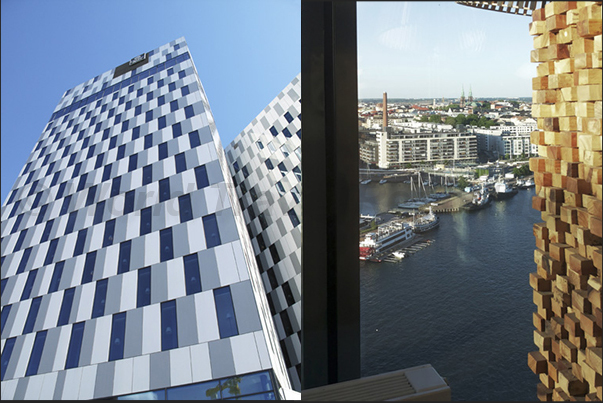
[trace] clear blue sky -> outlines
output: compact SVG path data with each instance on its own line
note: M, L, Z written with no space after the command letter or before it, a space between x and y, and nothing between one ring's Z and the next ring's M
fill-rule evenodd
M1 0L1 21L1 201L4 201L64 91L117 66L144 52L151 50L180 37L185 37L206 92L224 147L235 138L300 71L301 41L300 0L85 0Z
M531 17L515 15L463 6L452 2L419 1L415 2L358 2L358 44L359 98L379 98L386 91L389 98L460 98L463 84L467 97L471 86L474 97L531 97L531 78L536 75L536 63L530 63L530 52L533 48L533 37L528 34Z

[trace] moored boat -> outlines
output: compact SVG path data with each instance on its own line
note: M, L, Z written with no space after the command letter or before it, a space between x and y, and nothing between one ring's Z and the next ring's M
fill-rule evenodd
M441 219L433 213L431 206L429 208L429 213L414 219L411 223L412 228L415 233L422 233L430 230L437 227Z

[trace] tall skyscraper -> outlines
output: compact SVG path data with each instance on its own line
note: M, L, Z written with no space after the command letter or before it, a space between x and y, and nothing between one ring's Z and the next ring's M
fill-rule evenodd
M247 229L267 294L267 299L280 341L284 357L294 389L301 391L301 190L301 82L299 74L235 139L226 149L226 154Z
M1 242L1 380L2 399L183 398L295 398L262 280L209 104L183 37L135 58L65 92L2 207Z

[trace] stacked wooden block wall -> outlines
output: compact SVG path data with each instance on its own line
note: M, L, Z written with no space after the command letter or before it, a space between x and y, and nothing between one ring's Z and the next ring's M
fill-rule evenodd
M539 147L539 157L530 159L530 167L534 174L536 192L532 206L541 212L542 222L533 225L537 245L533 256L538 270L530 275L534 303L537 308L533 315L535 329L534 342L539 349L528 354L528 365L540 378L536 393L540 400L602 400L602 309L601 305L602 271L602 136L602 31L601 2L551 2L533 13L533 20L530 24L530 34L534 36L534 48L530 58L537 64L537 76L533 80L533 115L537 120L539 130L532 133L531 141Z

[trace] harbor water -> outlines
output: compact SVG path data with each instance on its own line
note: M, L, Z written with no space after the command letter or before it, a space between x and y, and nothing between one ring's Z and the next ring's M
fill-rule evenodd
M537 349L533 342L532 313L536 308L532 301L532 290L529 284L529 273L537 270L532 256L535 245L532 224L540 221L540 213L530 208L534 188L521 191L511 199L492 202L490 206L480 211L440 214L440 227L423 234L423 238L435 240L431 245L395 263L360 261L361 307L361 355L362 377L430 363L450 384L453 400L486 400L509 401L536 400L536 387L539 381L527 366L527 353ZM360 185L360 213L370 215L388 211L410 197L410 185L399 183L380 184L374 181L367 185Z

